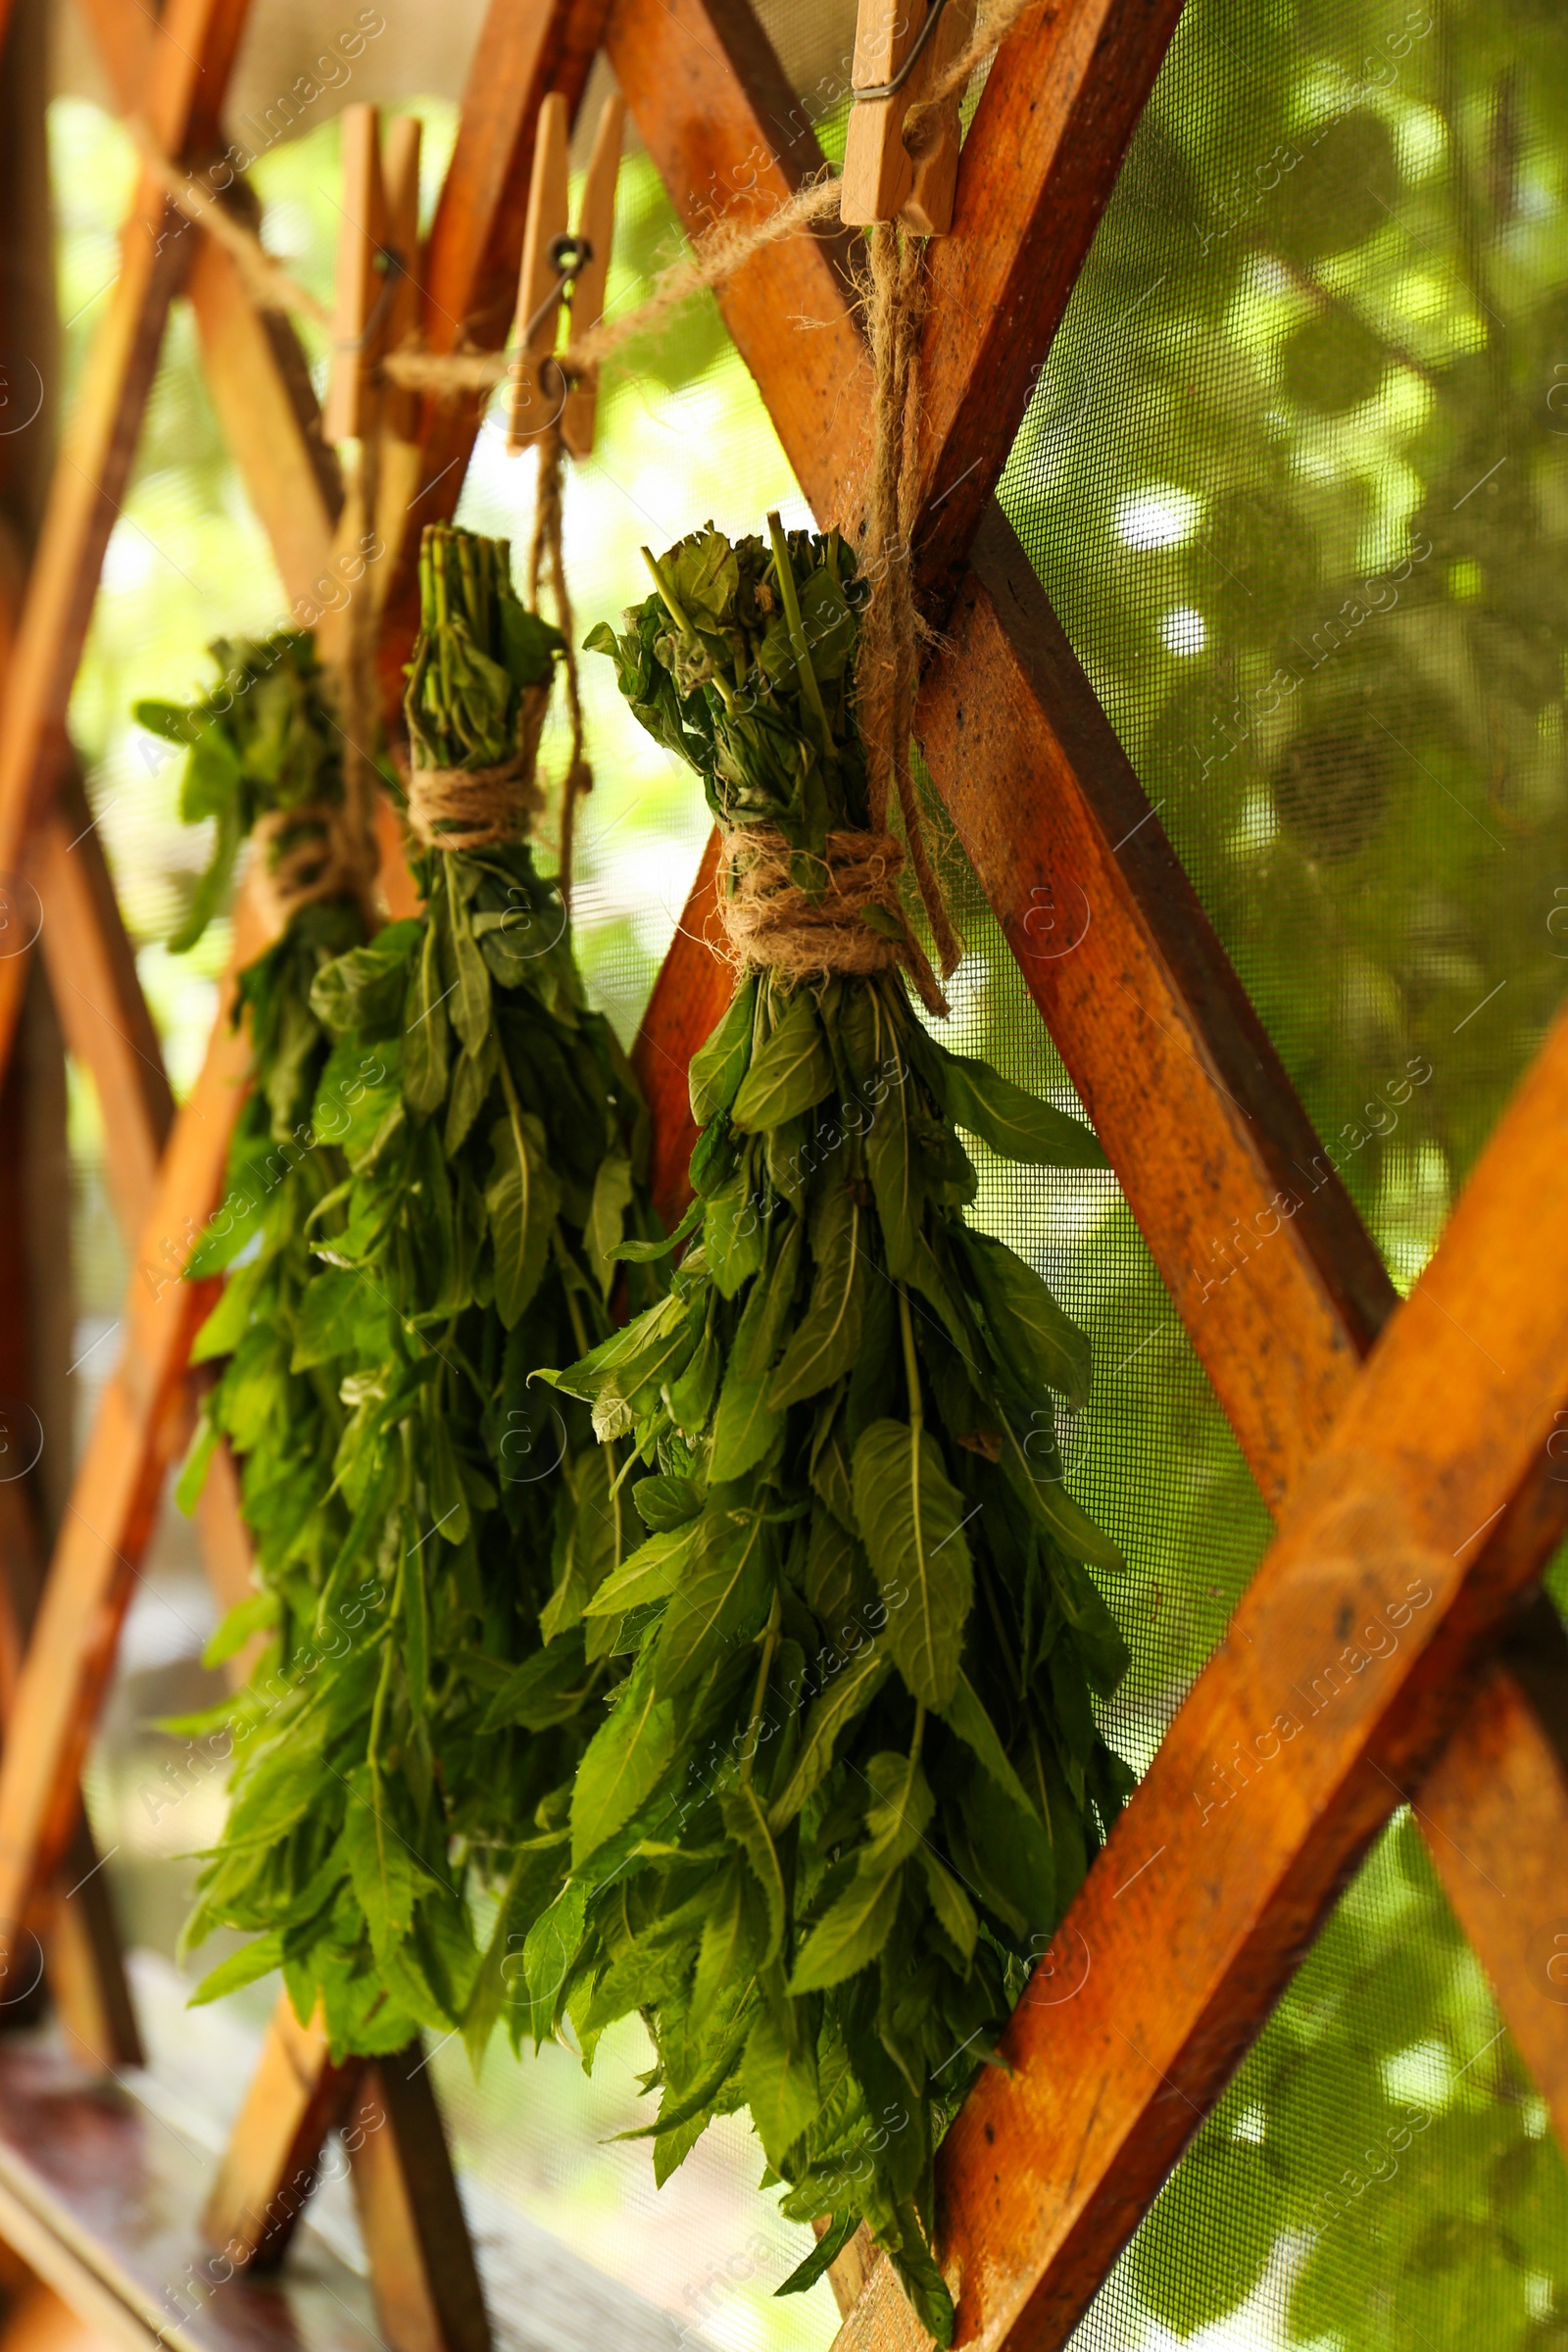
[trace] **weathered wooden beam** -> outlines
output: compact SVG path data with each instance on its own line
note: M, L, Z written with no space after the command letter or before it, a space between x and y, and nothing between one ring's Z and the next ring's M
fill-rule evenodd
M24 872L30 839L59 782L66 754L66 714L108 540L117 521L172 300L194 250L195 237L166 233L180 220L161 191L144 174L121 237L121 261L68 427L26 590L0 724L0 873ZM177 158L212 142L248 0L172 0L151 49L142 104L148 126L165 151ZM0 960L0 1061L9 1049L25 965L16 956Z
M480 2281L423 2045L418 2041L366 2067L346 2124L346 2144L351 2152L351 2180L366 2245L376 2252L370 2267L371 2290L381 2330L392 2352L489 2352L491 2337Z
M271 2269L281 2260L315 2185L322 2142L344 2114L364 2073L359 2061L333 2066L320 2020L302 2028L286 1993L279 1995L256 2070L205 2210L203 2228L209 2242L238 2268Z
M203 1069L169 1141L126 1292L120 1362L106 1386L75 1478L17 1690L11 1733L0 1760L0 1935L35 1928L48 1914L47 1885L63 1854L79 1803L77 1784L114 1658L121 1623L162 1494L164 1480L189 1424L187 1370L190 1343L217 1288L181 1278L190 1247L219 1200L234 1105L248 1075L249 1040L230 1020L232 977L224 988ZM236 923L236 964L249 959L261 942L242 899Z
M1010 2074L987 2070L951 2132L938 2164L942 2249L960 2289L960 2344L1044 2350L1064 2343L1154 2192L1268 2013L1330 1905L1404 1788L1416 1787L1471 1695L1470 1669L1563 1533L1568 1497L1546 1449L1568 1382L1568 1263L1557 1280L1534 1251L1525 1269L1509 1244L1525 1219L1545 1244L1568 1223L1568 1017L1560 1017L1502 1116L1419 1284L1390 1321L1327 1445L1285 1507L1280 1534L1067 1916L1060 1937L1091 1961L1077 1997L1049 2007L1025 1995L1003 2040ZM917 2345L924 2339L883 2261L839 2340L844 2352Z

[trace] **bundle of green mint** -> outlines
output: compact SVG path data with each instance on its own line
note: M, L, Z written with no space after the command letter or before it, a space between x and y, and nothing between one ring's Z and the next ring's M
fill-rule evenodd
M1089 1345L1031 1267L964 1220L977 1178L959 1130L1025 1165L1102 1165L1088 1128L929 1035L896 967L798 974L794 953L743 976L724 1019L691 1064L694 1201L674 1241L690 1241L662 1301L554 1376L558 1393L588 1402L606 1445L631 1447L645 1472L629 1489L646 1540L623 1548L584 1616L630 1670L578 1766L570 1812L571 1878L524 1948L529 1993L542 2024L568 2016L585 2052L612 2020L641 2009L657 2041L655 2165L662 2180L717 2113L749 2109L790 2217L829 2224L789 2286L809 2284L864 2218L894 2260L925 2327L946 2344L954 2316L932 2242L933 2150L977 2062L987 2056L1130 1784L1094 1718L1126 1664L1122 1639L1085 1563L1114 1570L1120 1556L1063 1486L1053 1400L1081 1400L1090 1380ZM838 538L784 532L772 517L768 541L697 533L655 562L656 594L595 636L643 724L696 767L743 879L749 843L787 867L807 932L868 808L854 680L861 581ZM896 947L905 916L885 892L861 918Z
M645 1113L609 1024L586 1007L556 885L539 874L524 838L416 855L424 912L388 926L316 974L309 1006L332 1048L318 1073L314 1131L332 1137L340 1174L314 1197L298 1242L310 1272L275 1356L290 1378L312 1384L332 1436L325 1535L290 1553L276 1603L274 1650L232 1715L239 1753L227 1829L203 1865L189 1942L223 1925L254 1936L203 1985L209 1998L278 1965L302 2018L321 2000L334 2050L387 2051L422 2026L464 2029L480 2048L512 1994L508 1953L566 1879L570 1781L618 1668L582 1611L623 1542L613 1461L595 1442L586 1408L528 1387L534 1368L590 1348L612 1332L616 1245L651 1232L641 1187ZM421 631L410 671L408 713L415 774L485 778L514 764L551 678L560 639L514 596L506 545L444 528L427 533L421 561Z
M244 1513L255 1543L264 1589L227 1636L236 1646L251 1626L274 1622L292 1591L307 1596L342 1532L341 1510L332 1497L332 1461L344 1419L329 1359L294 1369L302 1299L314 1272L308 1237L311 1216L347 1170L332 1135L317 1129L313 1113L321 1094L349 1109L365 1091L366 1071L328 1065L332 1042L311 1005L312 987L322 968L366 940L368 922L362 893L349 888L294 906L277 940L239 974L235 1014L251 1031L252 1082L229 1144L223 1200L188 1264L192 1279L231 1270L220 1301L197 1338L193 1360L222 1365L203 1403L199 1437L181 1482L181 1500L193 1504L218 1441L227 1439L241 1463ZM241 845L263 824L266 858L327 857L321 823L343 808L341 740L312 637L287 631L263 641L214 644L220 681L191 707L145 701L133 710L138 724L188 750L180 803L186 819L215 822L213 855L171 945L176 953L194 948L222 903Z

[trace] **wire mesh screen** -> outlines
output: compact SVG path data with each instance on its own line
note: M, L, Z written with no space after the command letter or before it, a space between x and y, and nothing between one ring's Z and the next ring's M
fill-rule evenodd
M1398 9L1361 0L1191 0L1008 463L1002 499L1315 1123L1402 1289L1420 1272L1455 1193L1558 1000L1568 938L1568 796L1563 747L1568 246L1560 214L1568 122L1568 23L1538 0ZM1204 2331L1207 2342L1498 2346L1558 2341L1568 2294L1568 2182L1553 2139L1407 1816L1368 1860L1246 2066L1167 2186L1080 2333L1085 2352ZM985 1205L998 1230L1049 1265L1097 1341L1097 1400L1067 1448L1075 1481L1127 1544L1132 1569L1114 1596L1136 1657L1117 1734L1139 1764L1261 1548L1261 1509L1124 1209L1079 1186L1046 1200L1029 1181L998 1170ZM1004 1066L1052 1083L1051 1056L984 917L969 1019ZM1205 1277L1246 1280L1247 1236L1215 1234Z

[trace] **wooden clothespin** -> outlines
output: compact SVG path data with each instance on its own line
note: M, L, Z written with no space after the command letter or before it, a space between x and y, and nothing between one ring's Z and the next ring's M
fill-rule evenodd
M922 125L918 155L910 155L904 136L907 112L931 91L959 54L973 29L976 0L859 0L853 73L854 105L848 127L840 218L849 225L898 219L919 234L945 234L951 229L960 146L959 94L951 94Z
M357 104L345 109L341 119L342 187L332 358L323 427L326 439L364 438L380 427L407 439L415 432L415 395L403 391L386 395L376 375L379 364L416 326L419 155L421 124L416 117L400 117L389 125L384 165L378 111L372 104Z
M345 501L335 533L332 573L344 595L330 600L317 626L323 657L342 660L350 635L348 614L363 593L373 615L384 599L393 569L380 555L401 542L408 506L418 486L417 393L384 383L379 369L386 355L411 338L417 328L417 242L421 123L416 117L398 117L388 125L384 153L378 110L368 103L347 107L341 119L342 189L331 363L321 429L329 441L359 440L360 464L348 470Z
M391 292L381 350L389 355L414 340L419 328L417 276L420 159L422 124L418 116L405 115L394 119L386 135L383 166ZM385 430L394 441L413 442L418 435L419 395L412 389L393 387L386 396Z
M607 99L598 122L575 232L567 232L569 128L566 102L559 92L549 94L540 109L514 331L516 348L511 377L508 447L513 452L534 441L560 416L564 444L574 458L585 458L593 448L597 395L597 369L569 381L556 356L564 313L572 334L581 336L602 318L612 235L615 198L626 107L618 94Z

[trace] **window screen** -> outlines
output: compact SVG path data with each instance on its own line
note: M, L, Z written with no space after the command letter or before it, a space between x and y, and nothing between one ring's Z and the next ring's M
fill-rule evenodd
M1190 0L1008 464L1001 498L1252 1000L1401 1290L1409 1286L1560 995L1568 938L1568 794L1563 746L1568 252L1561 212L1568 118L1568 20L1539 0L1399 8L1359 0ZM1085 2352L1202 2332L1210 2343L1502 2347L1555 2341L1568 2290L1568 2195L1560 2154L1410 1819L1401 1817L1363 1867L1208 2126L1200 2132L1080 2332ZM1074 1476L1126 1542L1133 1570L1114 1595L1137 1659L1118 1729L1140 1763L1263 1543L1258 1502L1123 1209L1051 1202L998 1171L998 1229L1046 1250L1096 1336L1098 1384ZM981 1032L1047 1078L1051 1066L996 948L981 988Z
M1191 0L1010 459L1002 499L1256 1006L1401 1287L1408 1286L1557 999L1568 947L1568 823L1563 669L1568 424L1568 26L1553 0ZM1082 2327L1085 2352L1152 2344L1548 2347L1567 2329L1568 2198L1556 2145L1411 1823L1401 1817L1380 1842ZM829 2290L780 2305L770 2292L803 2248L756 2186L761 2157L732 2118L659 2193L645 2146L609 2137L640 2120L631 2034L605 2042L591 2081L559 2049L518 2066L498 2050L475 2085L456 2044L433 2059L476 2225L514 2248L509 2277L563 2278L559 2342L570 2341L571 2278L605 2280L598 2339L765 2352L826 2347L837 2324ZM1268 1542L1268 1517L1111 1177L1053 1178L988 1165L978 1213L1045 1271L1095 1340L1095 1396L1063 1436L1068 1480L1124 1545L1130 1568L1109 1590L1135 1657L1109 1728L1143 1769ZM203 857L173 819L174 778L126 719L133 694L186 692L212 629L276 626L284 601L199 386L187 325L172 338L74 713L153 1001L187 1081L211 1013L211 973L174 969L159 946ZM93 1811L132 1938L156 2079L181 2129L220 2132L243 2086L269 1988L190 2019L172 1953L189 1849L212 1835L219 1790L191 1780L151 1720L208 1694L195 1659L212 1620L188 1530L170 1517L146 1571L93 1777ZM568 562L582 629L643 593L638 554L705 520L751 529L770 503L807 519L754 385L707 304L606 380L598 451L567 484ZM580 832L579 945L596 995L629 1037L676 923L707 826L696 791L634 727L601 662L585 663L597 785ZM971 877L948 859L969 954L956 983L954 1044L1068 1102L1067 1080ZM54 123L67 301L79 355L129 181L129 148L88 109L66 102ZM329 290L337 189L336 127L323 125L262 160L268 241L322 294ZM108 1227L93 1108L74 1092L83 1385L108 1361L124 1260ZM853 6L783 0L760 11L829 153L841 151ZM633 152L623 172L612 304L630 303L678 234L648 159ZM482 434L461 519L526 542L532 467ZM453 110L429 107L433 149L444 153Z

